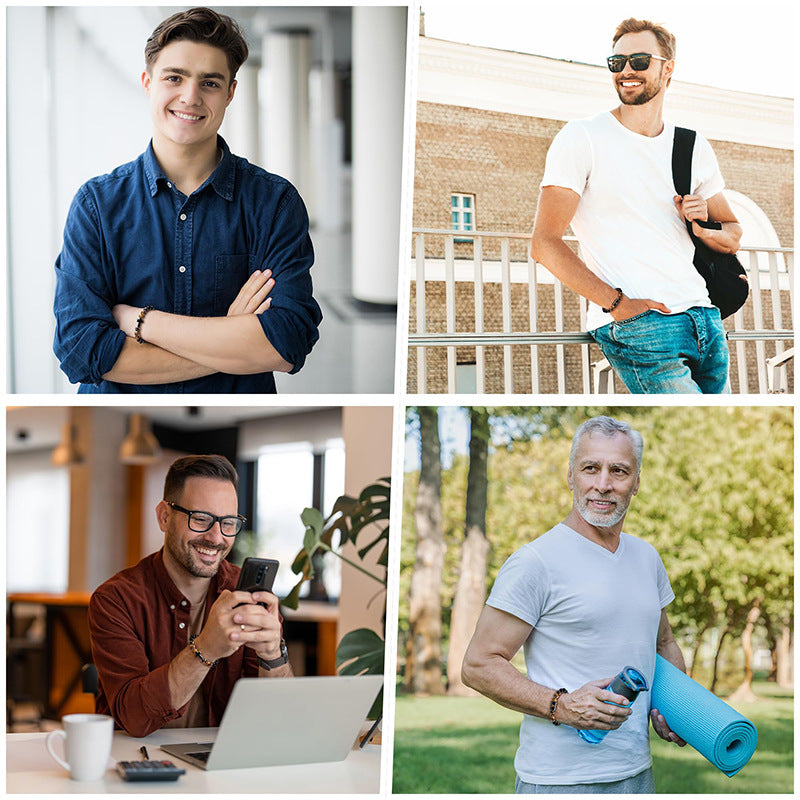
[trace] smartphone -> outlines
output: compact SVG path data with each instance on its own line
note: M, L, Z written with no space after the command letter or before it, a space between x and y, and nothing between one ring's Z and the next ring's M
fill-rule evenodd
M236 589L250 592L263 591L271 592L279 566L278 560L249 557L245 559L241 569ZM259 604L266 607L265 603Z

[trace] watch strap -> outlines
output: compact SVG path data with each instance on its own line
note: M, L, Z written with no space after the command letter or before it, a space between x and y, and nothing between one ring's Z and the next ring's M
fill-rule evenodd
M275 659L269 660L262 659L261 656L257 657L259 665L266 670L269 671L284 665L288 663L288 650L285 642L282 638L280 644L281 655Z

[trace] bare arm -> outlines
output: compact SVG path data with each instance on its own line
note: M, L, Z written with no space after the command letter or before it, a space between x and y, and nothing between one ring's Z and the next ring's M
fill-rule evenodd
M610 307L617 297L617 291L594 274L563 240L563 236L577 209L580 198L574 190L555 186L547 186L541 189L534 226L531 250L532 258L546 267L564 285L603 308ZM668 312L668 308L662 303L646 298L631 298L624 296L611 314L615 320L623 320L652 309Z
M662 609L657 636L656 649L657 653L683 672L686 672L685 662L681 650L674 638L665 609ZM650 711L653 728L659 736L667 741L675 743L681 746L685 746L686 742L671 731L663 716L655 708Z
M464 683L502 705L517 711L538 717L549 718L550 703L558 687L547 687L529 680L510 663L513 657L528 637L532 629L530 625L512 615L485 605L465 655L462 670L462 679ZM609 730L618 728L631 713L631 708L612 705L605 701L628 705L627 699L601 688L611 682L611 678L590 682L575 691L562 695L559 701L556 714L556 721L580 729L598 729Z
M256 316L268 309L271 301L268 295L275 283L268 271L253 273L240 291L224 318L195 318L153 311L147 313L141 331L147 340L144 344L136 342L133 337L140 309L122 304L115 306L113 312L118 324L128 337L114 367L103 377L115 381L140 384L157 384L200 377L219 371L235 374L246 374L280 369L281 365L273 367L277 353L266 340ZM232 350L236 357L229 355Z
M692 221L693 233L711 249L723 253L735 253L739 250L742 229L723 193L719 192L707 200L697 195L686 195L682 198L676 195L674 201L679 212L686 220ZM718 222L723 226L721 230L705 228L697 224L695 220Z

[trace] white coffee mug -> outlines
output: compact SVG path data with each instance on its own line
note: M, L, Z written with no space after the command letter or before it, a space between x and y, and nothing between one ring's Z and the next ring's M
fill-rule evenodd
M46 738L46 747L51 756L64 768L69 771L71 779L79 781L97 780L103 776L106 770L111 750L113 735L113 720L110 716L95 714L69 714L62 718L63 729L51 731ZM58 756L51 747L54 737L64 737L65 760Z

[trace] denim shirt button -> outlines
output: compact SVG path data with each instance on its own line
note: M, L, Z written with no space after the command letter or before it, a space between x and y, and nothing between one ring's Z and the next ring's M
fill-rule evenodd
M186 267L183 265L182 264L179 268L179 272L182 273L183 273L186 271Z
M187 219L187 215L184 213L180 215L180 220L184 221Z

